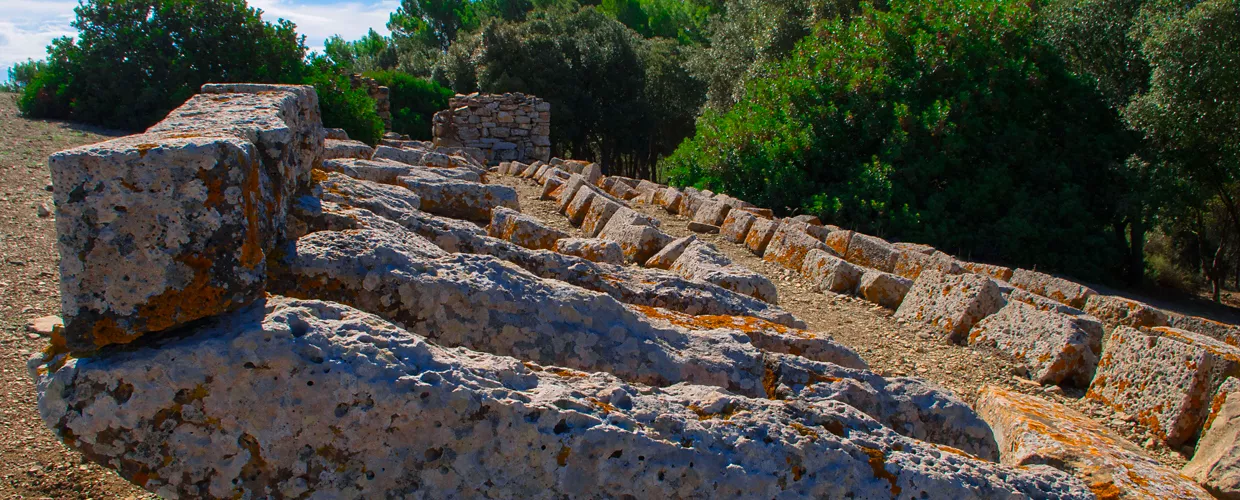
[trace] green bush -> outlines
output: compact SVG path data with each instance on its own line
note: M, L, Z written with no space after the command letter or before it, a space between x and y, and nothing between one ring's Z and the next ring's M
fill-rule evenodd
M209 82L298 82L306 48L290 22L282 20L274 24L262 20L260 11L247 7L244 0L86 0L77 7L73 27L79 31L75 39L58 38L49 49L49 66L28 84L18 106L26 116L64 118L121 129L136 130L151 126Z
M406 134L415 139L426 140L432 137L431 122L434 113L447 108L449 100L454 94L452 90L432 81L394 70L365 72L365 76L372 78L390 89L390 107L392 115L392 132Z
M381 140L384 132L384 125L376 110L375 101L369 97L366 89L352 87L348 76L340 69L322 58L313 58L305 68L305 76L301 83L314 86L319 99L323 125L330 128L343 128L351 139L362 141L373 146Z
M1064 271L1086 278L1114 276L1119 249L1110 227L1116 216L1113 200L1120 197L1113 171L1130 152L1129 135L1091 86L1065 70L1057 54L1037 37L1031 4L1015 0L948 0L940 2L892 1L886 11L866 4L851 22L840 19L823 22L785 60L763 67L762 76L746 83L744 97L727 113L707 112L699 119L696 134L661 164L672 182L721 191L785 213L798 208L832 222L892 238L928 243L959 256Z

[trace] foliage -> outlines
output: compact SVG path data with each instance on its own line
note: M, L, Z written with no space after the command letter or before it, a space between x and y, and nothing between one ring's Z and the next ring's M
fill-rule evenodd
M683 44L701 44L707 40L709 23L720 8L718 0L603 0L599 5L598 10L618 20L634 31L647 38L658 37L677 40Z
M353 73L390 69L396 67L399 62L399 53L396 43L390 38L379 34L372 28L365 37L354 41L347 41L338 35L328 38L325 42L324 54L336 64Z
M962 256L1072 272L1085 277L1107 276L1120 249L1106 231L1116 212L1110 198L1091 195L1113 189L1117 169L1131 149L1131 139L1090 85L1069 73L1054 52L1035 35L1033 11L1025 3L1008 0L953 0L940 2L893 1L885 11L867 4L851 22L840 17L824 22L783 61L761 67L762 77L749 81L739 102L727 113L709 110L698 121L697 134L663 162L673 183L710 188L785 212L799 209L867 232L928 243Z
M16 64L7 70L7 82L0 82L0 92L22 92L25 87L36 79L39 73L47 69L47 61L41 61L28 60Z
M384 123L377 113L374 100L370 98L365 88L352 88L349 77L324 58L316 57L310 60L305 69L305 77L300 83L313 85L318 96L324 127L343 128L351 138L372 145L378 144L384 132Z
M392 131L410 136L415 139L426 140L431 138L431 119L436 112L447 108L449 100L453 95L453 91L432 81L415 77L397 70L367 72L363 74L378 81L380 85L388 87L390 91L390 105L392 116Z

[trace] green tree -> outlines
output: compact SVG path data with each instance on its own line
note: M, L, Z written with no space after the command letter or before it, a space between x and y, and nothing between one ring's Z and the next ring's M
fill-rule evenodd
M378 144L384 132L384 123L377 113L375 101L371 99L364 88L354 88L346 74L324 57L312 57L305 68L301 83L314 86L319 99L322 120L325 127L342 128L347 132L350 138L372 145Z
M472 0L402 0L401 5L391 16L389 27L397 35L433 41L441 52L446 52L457 36L458 32L469 30L478 27L478 17Z
M899 239L929 243L966 258L989 259L1094 277L1114 276L1119 247L1110 229L1117 217L1116 195L1096 196L1103 191L1118 195L1116 178L1132 148L1132 139L1092 86L1067 70L1052 48L1039 39L1030 5L1013 0L950 0L939 2L900 0L880 9L866 3L850 22L840 15L824 22L783 61L762 65L743 89L742 99L726 113L709 109L698 121L696 134L661 164L673 182L725 192L785 213L798 209L853 228Z
M454 94L452 90L427 79L418 78L408 74L393 70L366 72L365 76L375 79L382 85L388 87L390 92L390 105L392 116L392 131L410 136L415 139L426 140L431 138L431 119L436 112L447 108L450 99Z

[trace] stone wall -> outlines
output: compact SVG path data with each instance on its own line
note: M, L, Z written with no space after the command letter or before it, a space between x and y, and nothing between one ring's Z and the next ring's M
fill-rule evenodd
M358 74L353 74L350 77L352 87L357 87L361 86L367 89L368 96L375 100L377 113L384 123L384 130L387 132L392 130L392 126L390 106L390 90L388 87L379 85L378 81Z
M550 104L536 97L517 93L498 95L473 93L468 95L457 95L449 101L449 109L435 114L433 122L434 142L436 146L479 148L486 153L488 162L495 164L504 161L548 161L550 157Z

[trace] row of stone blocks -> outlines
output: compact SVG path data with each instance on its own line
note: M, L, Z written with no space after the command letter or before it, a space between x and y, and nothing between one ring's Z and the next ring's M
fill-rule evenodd
M389 158L326 159L314 90L297 86L211 85L146 133L60 153L50 159L55 181L65 323L49 350L30 359L42 418L68 445L160 496L201 498L272 497L808 497L1093 498L1086 483L1047 466L1015 468L993 463L999 451L986 424L957 397L916 379L878 377L850 349L795 327L798 321L771 304L656 269L631 269L519 246L487 236L467 219L486 220L517 205L489 199L511 195L467 165L430 165L433 151L396 147Z
M1240 375L1240 328L1200 318L1166 313L1146 304L1120 297L1099 295L1087 286L1034 271L961 261L926 245L891 243L875 237L821 224L815 217L803 216L777 221L769 212L732 198L692 188L682 190L659 186L647 200L691 219L690 229L722 233L725 239L743 245L766 260L799 272L821 291L856 294L872 302L896 310L896 317L933 326L949 341L999 348L1027 366L1031 379L1044 384L1067 384L1090 388L1086 396L1137 417L1145 427L1173 447L1196 440L1208 446L1212 406L1207 402L1226 400ZM1217 491L1240 491L1240 447L1230 446L1228 453L1196 452L1198 480Z

